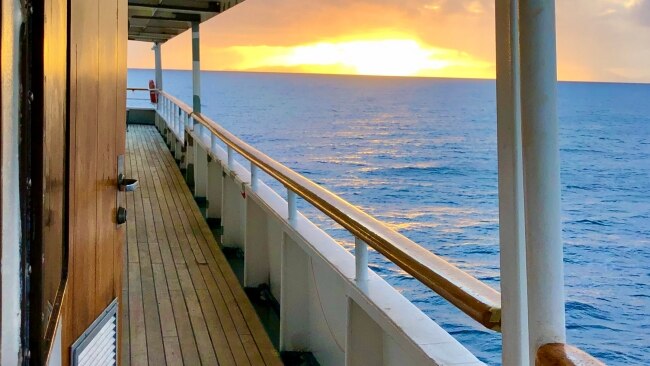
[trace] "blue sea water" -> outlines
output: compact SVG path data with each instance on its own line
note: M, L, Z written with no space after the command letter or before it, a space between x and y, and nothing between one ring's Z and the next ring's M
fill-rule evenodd
M499 277L495 81L377 77L202 72L202 111L214 120L270 156L319 183L388 224L416 242L498 289ZM650 364L650 84L560 83L558 89L560 130L563 231L565 263L567 327L568 341L612 365ZM372 268L488 364L500 364L500 335L486 330L377 254L371 253ZM191 105L191 74L186 71L164 71L164 89ZM350 250L352 239L344 230L302 202L299 208ZM128 86L144 87L153 76L152 70L129 70Z

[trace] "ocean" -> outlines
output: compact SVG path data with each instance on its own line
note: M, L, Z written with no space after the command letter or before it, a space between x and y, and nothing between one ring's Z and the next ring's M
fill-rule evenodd
M202 111L207 115L261 151L324 186L383 221L426 248L498 289L499 267L495 81L480 80L212 72L202 72ZM565 260L567 331L568 341L611 365L650 364L650 85L633 84L561 82L557 88L560 129L563 235ZM500 364L501 336L485 329L376 253L371 251L371 267L487 364ZM164 71L164 90L192 105L191 73L187 71ZM350 250L353 238L342 228L301 201L298 208ZM128 86L144 88L153 77L153 70L129 70ZM285 191L267 177L264 181L281 192ZM145 95L129 93L128 97L141 98ZM130 99L129 106L144 102Z

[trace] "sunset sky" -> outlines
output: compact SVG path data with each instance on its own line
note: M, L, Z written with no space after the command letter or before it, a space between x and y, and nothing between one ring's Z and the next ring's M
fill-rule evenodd
M248 0L201 25L201 65L204 70L303 72L378 75L490 78L495 77L494 0L330 0L324 1L302 0ZM558 72L560 80L650 82L650 0L561 0L556 2L558 46ZM163 44L163 67L167 69L191 69L191 35L187 32ZM150 43L129 42L128 66L134 68L153 68L153 55Z

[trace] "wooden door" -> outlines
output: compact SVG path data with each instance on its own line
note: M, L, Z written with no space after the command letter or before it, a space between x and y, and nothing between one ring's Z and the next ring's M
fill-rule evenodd
M127 1L71 0L69 16L69 119L70 123L69 140L69 231L68 282L63 319L64 365L69 355L69 347L91 324L111 302L121 294L122 250L124 239L124 227L116 222L117 210L123 200L117 185L117 157L125 153Z

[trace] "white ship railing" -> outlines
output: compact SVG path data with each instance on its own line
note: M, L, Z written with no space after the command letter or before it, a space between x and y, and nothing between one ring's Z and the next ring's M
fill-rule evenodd
M501 321L500 312L500 296L497 291L424 248L323 187L271 158L243 141L207 117L200 114L192 113L190 107L163 91L161 101L172 105L174 115L178 114L178 118L173 118L170 128L177 139L181 141L184 129L196 136L210 135L212 139L209 150L213 152L217 138L227 145L228 155L232 156L233 151L238 153L251 163L251 170L261 169L286 187L290 203L292 194L298 195L345 228L358 240L369 245L405 271L486 327L493 330L499 330ZM365 266L356 268L360 271L367 271L367 262Z
M156 124L182 168L190 172L187 178L194 181L195 196L208 201L207 217L222 219L224 245L241 248L244 253L244 286L268 284L273 295L280 300L280 351L312 351L321 364L347 365L366 364L477 364L478 360L394 289L368 268L368 245L487 328L502 332L502 362L507 365L599 365L599 361L566 343L565 308L560 210L559 153L557 137L555 3L549 0L495 1L497 76L497 131L499 166L500 266L503 294L499 293L398 233L324 188L277 162L239 139L201 113L200 33L198 23L192 26L192 108L161 91ZM298 196L341 225L355 237L355 256L348 252L295 209ZM260 170L287 187L286 201L259 179ZM154 45L156 85L162 90L161 46ZM243 156L250 165L250 171L234 160L235 153Z
M368 268L367 244L398 266L488 328L499 331L500 325L500 297L497 291L442 259L336 195L252 147L204 115L193 113L190 107L167 93L161 91L157 110L160 117L157 125L182 167L193 173L195 196L207 198L207 218L220 218L224 231L222 240L224 246L237 247L244 251L244 285L249 288L267 283L280 304L280 351L312 351L321 364L368 364L369 354L380 352L381 357L398 357L391 361L383 358L383 364L394 364L433 365L453 364L461 360L468 364L482 364L467 350L391 286ZM298 196L340 224L355 237L355 257L296 210L296 200ZM260 169L288 188L285 200L258 178ZM241 166L234 158L235 152L250 162L250 169Z
M489 330L501 331L501 295L497 291L392 229L338 196L252 147L206 116L193 112L191 107L169 94L159 90L158 96L156 124L182 168L190 168L196 197L207 199L206 219L219 218L224 229L222 240L224 246L240 248L244 253L244 286L252 288L266 283L280 304L280 351L311 351L322 364L364 365L373 360L386 365L444 365L462 362L469 365L482 363L464 347L368 267L367 244ZM354 256L343 248L336 241L297 211L296 200L298 196L345 228L355 239ZM577 348L561 343L550 343L539 348L534 359L535 365L552 365L561 360L568 364L603 365L597 360ZM287 188L285 199L259 179L260 169ZM235 154L242 156L251 165L247 169L235 160ZM132 92L150 89L132 88Z

